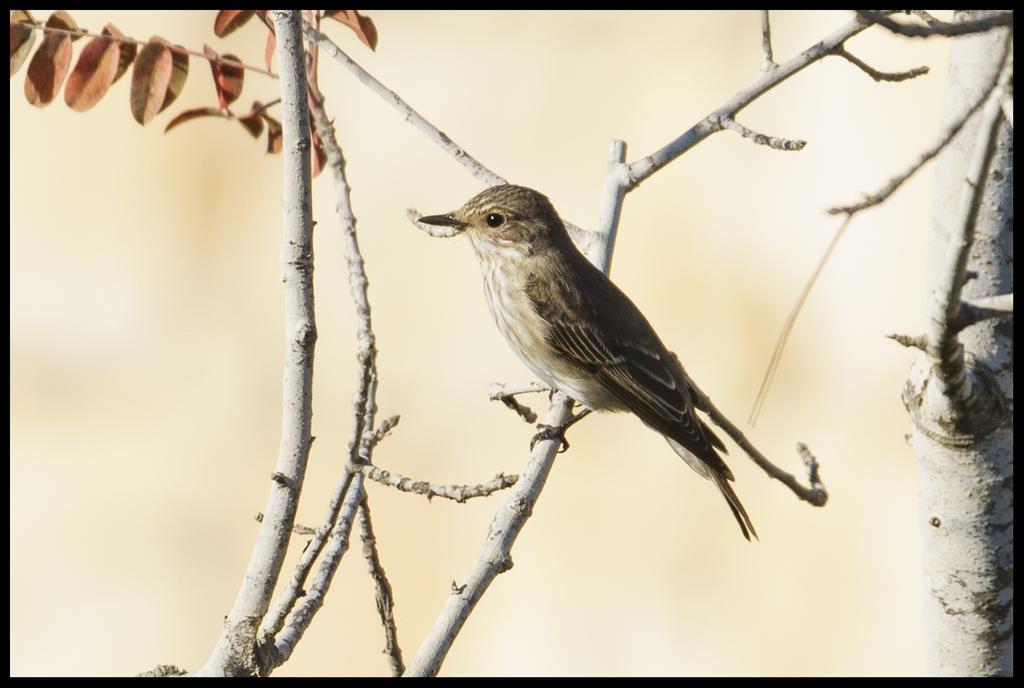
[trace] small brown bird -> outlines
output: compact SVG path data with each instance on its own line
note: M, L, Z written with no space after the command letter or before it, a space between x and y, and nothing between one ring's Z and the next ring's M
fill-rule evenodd
M632 412L661 435L698 475L712 480L723 494L745 537L757 536L749 517L729 483L735 477L715 449L726 451L724 444L695 413L695 400L686 375L675 355L668 351L635 304L576 248L549 199L533 189L505 184L485 190L449 214L420 217L419 223L451 227L454 234L467 233L481 264L487 301L499 330L516 353L540 379L590 410Z

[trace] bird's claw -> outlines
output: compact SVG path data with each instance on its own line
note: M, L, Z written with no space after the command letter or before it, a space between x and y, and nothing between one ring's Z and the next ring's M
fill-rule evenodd
M556 427L544 424L537 424L539 432L535 434L531 441L530 446L531 452L537 442L548 440L559 439L561 443L558 453L562 453L569 449L570 445L564 435L565 427L563 426Z

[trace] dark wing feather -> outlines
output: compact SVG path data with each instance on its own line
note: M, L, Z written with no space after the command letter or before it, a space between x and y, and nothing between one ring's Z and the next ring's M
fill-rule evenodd
M549 343L577 365L594 373L607 389L627 408L638 416L644 423L678 442L712 468L733 479L731 471L715 452L713 446L725 451L724 443L695 416L690 393L683 377L674 375L670 366L676 362L669 354L659 352L664 347L614 339L587 322L569 322L559 320L550 323Z

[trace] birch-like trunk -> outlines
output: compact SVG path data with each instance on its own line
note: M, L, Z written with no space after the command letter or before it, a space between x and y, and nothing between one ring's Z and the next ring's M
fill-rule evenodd
M904 398L914 422L912 444L919 466L919 516L924 556L926 641L929 672L934 675L1013 675L1013 381L1012 316L980 321L957 335L962 346L971 403L959 405L937 381L933 360L923 353L915 364ZM971 299L1013 292L1013 127L1002 117L991 141L995 151L987 168L962 297ZM975 116L939 159L933 203L930 300L937 299L945 257L963 239L956 221L965 188L965 174L979 138L981 117ZM1000 69L1008 29L953 39L944 118L947 123L980 97ZM957 12L957 20L981 16L984 12Z

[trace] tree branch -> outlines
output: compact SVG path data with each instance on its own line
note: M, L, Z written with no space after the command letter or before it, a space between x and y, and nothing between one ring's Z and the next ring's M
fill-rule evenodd
M491 186L499 185L508 183L506 179L498 175L481 163L439 129L419 114L394 91L388 88L371 75L343 51L327 36L304 21L303 30L308 39L314 41L329 56L345 67L370 89L395 108L404 119L422 132L458 161L476 178ZM569 222L565 222L566 227L573 239L583 250L587 250L595 239L591 233ZM408 216L415 223L420 216L410 209ZM432 230L428 230L434 236L451 236L451 234L436 233ZM417 224L422 229L426 228Z
M285 289L285 318L286 340L284 369L281 444L264 518L236 600L228 614L220 637L210 657L199 673L209 675L256 675L262 671L253 652L258 626L267 610L287 551L311 445L312 379L316 332L313 293L313 257L309 152L311 148L306 95L306 80L298 11L274 11L273 16L276 30L282 101L284 184L283 192L284 234L281 256Z
M839 46L835 52L836 55L842 57L868 75L877 82L899 82L925 75L930 71L926 65L901 72L883 72L874 68L847 51L844 46Z
M437 485L424 481L417 481L370 464L354 464L347 467L350 472L360 474L379 483L399 490L423 495L430 499L437 497L449 499L461 503L471 498L488 496L495 492L513 486L517 481L519 476L500 473L491 481L475 485Z
M736 132L745 138L749 138L755 143L759 145L764 145L778 150L787 151L797 151L801 150L805 147L807 142L803 140L792 140L779 137L772 137L752 130L739 123L734 119L730 117L725 119L721 124L726 128Z
M905 24L897 22L880 12L864 10L856 10L859 15L884 27L892 32L906 37L921 38L936 36L952 37L984 32L996 27L1013 25L1013 12L1009 11L983 18L956 22L944 22L934 19L925 26L914 24Z
M711 420L728 434L747 454L755 463L771 477L783 483L798 497L814 506L820 507L826 504L828 495L818 473L818 465L813 456L804 444L798 444L797 449L804 461L810 484L809 488L801 485L793 475L776 466L763 455L730 420L712 403L710 399L687 375L688 382L694 393L696 407L706 412Z
M274 666L286 661L322 603L337 567L348 546L353 519L351 512L364 500L363 476L354 475L346 467L338 481L322 525L301 556L292 579L273 610L261 623L259 640L268 662ZM376 365L376 341L372 327L367 278L356 232L356 221L351 204L350 191L345 172L345 159L323 105L323 96L313 84L310 90L310 107L335 185L336 208L341 226L351 294L357 314L357 360L360 366L358 388L353 400L353 426L348 448L347 466L370 461L374 447L398 421L397 416L388 419L374 431L378 377ZM303 595L303 585L315 561L327 543L327 533L331 533L331 542L314 584L315 593L307 594L297 609L296 604ZM292 617L285 628L285 620L291 611Z
M375 585L375 600L385 633L385 653L388 659L391 675L395 677L401 676L404 671L401 649L398 642L394 613L395 604L392 588L381 563L372 524L367 494L358 512L358 517L363 554L366 561L368 570Z
M761 72L752 82L723 105L659 150L628 165L629 186L627 190L632 190L648 177L712 134L722 130L729 120L734 120L736 115L755 100L811 64L833 53L849 39L871 26L874 20L856 17L835 32L777 68L770 71Z
M1004 43L1005 53L996 88L988 93L980 117L978 134L968 167L957 217L953 218L946 264L932 288L933 299L927 334L927 354L932 360L935 379L944 395L948 397L955 408L965 408L971 396L971 378L966 374L963 348L956 336L961 291L966 279L966 269L975 234L975 225L989 167L994 151L993 141L1001 121L1001 102L1002 94L1009 82L1012 53L1009 48L1013 37L1008 36Z
M853 204L832 207L826 211L830 214L842 214L852 215L860 211L882 203L888 198L922 167L934 158L949 145L970 119L988 100L998 81L998 75L984 91L982 96L973 104L936 139L931 146L922 153L918 159L903 172L890 180L886 185L874 193L865 197L863 201Z
M779 66L774 61L771 39L769 13L769 10L761 10L762 34L762 47L764 55L764 64L762 70L767 72L775 69Z

